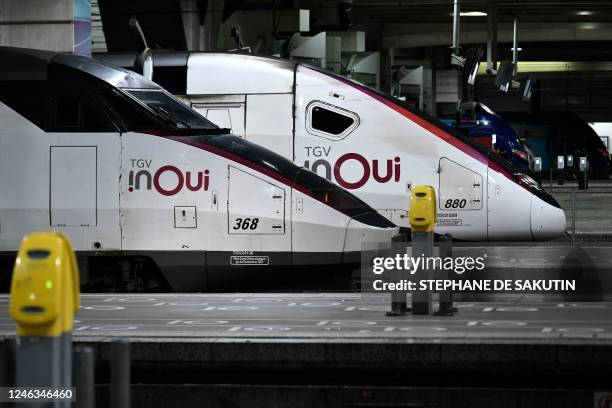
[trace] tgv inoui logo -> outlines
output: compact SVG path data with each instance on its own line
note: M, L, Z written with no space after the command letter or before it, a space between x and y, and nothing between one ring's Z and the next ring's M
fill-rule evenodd
M128 177L128 191L131 192L142 189L149 190L153 188L162 195L167 196L172 196L180 192L185 188L190 191L207 191L209 186L209 170L207 169L194 173L191 171L183 171L177 167L172 165L164 165L155 170L151 170L152 160L140 159L130 159L132 169L130 171Z
M332 179L332 173L336 183L342 187L348 189L356 189L361 187L368 183L372 178L377 183L399 182L401 169L400 158L398 157L383 160L375 159L370 162L367 158L357 153L351 152L341 155L335 162L331 163L329 158L331 147L313 146L315 147L305 146L307 161L306 159L303 166L307 168L331 181ZM355 181L350 181L347 179L355 179Z

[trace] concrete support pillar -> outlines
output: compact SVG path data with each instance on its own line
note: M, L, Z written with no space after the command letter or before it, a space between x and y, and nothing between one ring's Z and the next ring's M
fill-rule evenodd
M91 0L0 0L0 45L66 52L73 52L85 55L91 55Z
M180 3L184 33L188 51L209 51L217 49L217 43L224 1L220 0L182 0Z
M207 3L208 8L204 22L203 31L203 42L204 50L209 51L219 50L219 37L221 36L222 22L222 11L224 7L225 0L208 0ZM229 35L227 31L224 35Z
M203 26L200 21L200 17L198 7L198 3L202 3L195 0L182 0L180 4L183 26L187 48L188 51L198 51L204 49L202 42L203 38Z

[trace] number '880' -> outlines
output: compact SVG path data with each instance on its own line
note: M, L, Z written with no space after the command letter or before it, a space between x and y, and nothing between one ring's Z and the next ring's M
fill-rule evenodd
M465 199L447 199L444 204L444 208L463 208L467 205L467 200Z

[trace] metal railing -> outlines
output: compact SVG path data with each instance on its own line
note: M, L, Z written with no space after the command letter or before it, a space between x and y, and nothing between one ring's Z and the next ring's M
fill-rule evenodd
M607 241L612 239L612 184L607 183L595 186L590 186L588 190L580 190L571 185L564 188L556 186L552 188L545 186L548 191L559 203L565 212L567 225L566 230L568 234L566 238L573 242L594 239Z

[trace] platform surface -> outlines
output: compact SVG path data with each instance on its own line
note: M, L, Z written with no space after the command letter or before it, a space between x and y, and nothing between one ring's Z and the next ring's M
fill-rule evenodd
M280 342L303 341L329 342L340 341L402 342L471 343L585 344L612 345L612 302L582 303L540 302L537 296L527 297L518 296L502 302L466 302L454 303L459 311L453 317L419 316L388 317L384 314L390 307L382 296L351 294L260 294L172 294L136 295L112 294L81 295L82 304L75 320L74 339L89 342L106 341L119 337L148 342L205 341L235 341L272 340ZM0 336L14 337L16 327L8 314L8 296L4 295L0 297Z

